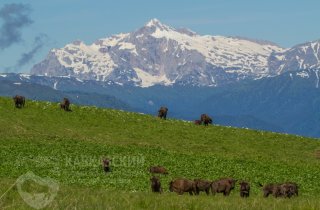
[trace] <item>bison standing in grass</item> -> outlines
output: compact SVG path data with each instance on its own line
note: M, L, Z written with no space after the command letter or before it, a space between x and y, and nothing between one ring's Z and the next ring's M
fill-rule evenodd
M230 178L224 178L213 182L211 186L212 194L215 195L215 193L223 193L224 196L228 196L230 193L233 188L234 190L235 184L237 180Z
M155 192L162 193L162 190L160 180L158 177L153 176L150 180L151 182L151 186L152 192Z
M200 122L201 120L201 124L202 123L206 126L208 126L208 124L212 124L212 119L206 114L202 114L201 117Z
M248 182L243 181L239 183L240 187L240 196L243 197L249 197L250 191L250 186Z
M286 198L291 198L293 196L298 196L298 185L295 183L291 182L287 182L280 185L280 187L281 196L282 196Z
M195 187L196 191L195 194L198 195L199 195L200 190L201 191L205 191L207 195L209 195L210 189L212 182L210 181L198 179L194 179Z
M107 158L103 158L102 161L102 165L103 169L105 172L106 173L111 172L111 168L110 165L111 159Z
M269 197L267 196L272 195L277 198L277 197L281 196L281 186L280 184L270 183L272 184L267 184L263 186L263 185L259 183L260 187L262 187L263 195L265 197Z
M16 108L21 108L25 106L25 97L23 96L17 95L13 97L14 103Z
M158 111L158 117L161 119L165 119L166 121L167 111L168 113L168 108L166 107L161 107Z
M258 184L262 187L264 197L269 197L267 196L272 195L277 198L278 197L290 198L293 196L298 196L298 186L296 183L290 182L284 182L286 183L278 184L267 184L263 186L262 184Z
M181 195L185 192L187 192L191 195L193 195L196 191L196 187L194 181L183 178L179 179L177 179L170 182L169 184L169 188L170 192L175 192L180 195Z
M168 174L168 173L167 169L162 166L152 166L149 168L149 172L152 173L167 174Z
M70 102L68 98L64 98L62 102L60 104L60 108L66 111L71 111L70 106Z

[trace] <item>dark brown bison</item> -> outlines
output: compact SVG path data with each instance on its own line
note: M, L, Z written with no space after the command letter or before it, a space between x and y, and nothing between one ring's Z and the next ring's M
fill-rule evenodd
M66 111L71 111L70 106L70 102L68 98L64 98L62 102L60 104L60 108Z
M212 124L212 119L206 114L202 114L201 117L200 121L201 119L201 123L202 123L206 126L208 126L208 124Z
M224 196L228 196L230 193L233 188L234 190L235 184L237 180L230 178L222 178L224 179L217 180L212 183L211 188L212 194L215 195L215 193L223 193Z
M291 182L287 182L280 185L280 190L281 196L285 197L286 198L291 198L293 196L298 196L298 185L295 183Z
M240 187L240 196L243 197L249 197L250 191L250 186L248 182L243 181L239 183Z
M158 117L162 119L166 119L167 114L168 110L168 108L166 107L161 107L158 111Z
M201 191L205 191L208 196L209 194L212 182L210 181L198 179L194 179L195 188L196 188L195 194L198 195L199 195L200 190Z
M259 183L260 187L262 187L263 195L264 197L268 197L269 195L273 195L275 197L280 197L281 195L281 184L274 184L276 183L267 184L263 186L263 185Z
M164 174L168 174L168 173L167 169L162 166L151 166L149 169L150 173L155 173Z
M151 186L152 192L155 192L162 193L162 190L160 181L158 177L153 176L150 180L151 182Z
M17 95L13 97L14 103L16 108L21 108L25 106L25 97L23 96Z
M106 173L111 172L111 168L110 165L111 159L107 158L103 158L102 161L102 165L103 169Z
M195 120L194 123L196 125L201 125L202 124L201 120Z
M194 181L182 178L181 179L177 179L170 182L169 184L169 188L170 192L175 192L180 195L181 195L185 192L187 192L191 195L193 195L196 191L196 189Z

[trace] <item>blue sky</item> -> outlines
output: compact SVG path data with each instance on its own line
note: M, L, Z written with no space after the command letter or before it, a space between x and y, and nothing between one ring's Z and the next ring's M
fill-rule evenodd
M44 59L50 48L59 48L75 40L82 40L88 44L100 38L123 32L131 32L141 27L152 18L157 18L163 23L177 28L186 27L200 34L235 36L240 36L271 41L285 47L291 47L300 43L320 39L320 0L270 0L266 1L258 0L157 0L90 0L0 0L0 68L0 72L10 71L15 72L28 72L33 65ZM18 25L16 29L16 40L10 38L3 35L10 25L5 25L5 15L1 15L8 11L3 9L13 4L23 4L23 10L16 9L24 14L22 19L26 20L22 26Z

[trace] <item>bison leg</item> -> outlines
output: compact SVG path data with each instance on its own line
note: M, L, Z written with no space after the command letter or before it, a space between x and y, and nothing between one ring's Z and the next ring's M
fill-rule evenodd
M231 191L231 187L229 185L224 191L224 196L229 196Z
M212 187L211 189L212 195L215 195L216 194L216 190Z

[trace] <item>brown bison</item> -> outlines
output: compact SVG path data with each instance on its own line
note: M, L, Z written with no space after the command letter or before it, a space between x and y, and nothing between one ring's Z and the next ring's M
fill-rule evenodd
M202 114L201 117L200 122L201 120L201 124L202 123L206 126L208 126L208 124L212 124L212 119L206 114Z
M223 193L224 196L228 196L230 193L233 188L234 190L235 184L237 180L230 178L224 178L213 182L211 186L211 190L213 195L215 195L215 193Z
M250 190L250 186L248 182L243 181L239 183L240 187L240 196L243 197L249 197Z
M275 198L276 196L276 198L281 196L281 184L274 184L276 183L267 184L263 186L263 185L259 183L260 187L262 187L263 195L264 197L268 197L269 195L273 195Z
M298 196L298 185L295 183L291 182L287 182L280 185L280 192L281 196L282 196L286 198L291 198L293 196Z
M155 173L164 174L168 174L168 173L167 169L162 166L151 166L149 169L150 173Z
M70 102L68 98L64 98L62 102L60 104L60 108L66 111L71 111L70 106Z
M195 194L198 195L199 195L200 190L201 191L205 191L207 195L209 195L210 189L212 182L210 181L198 179L194 179L195 189L196 189Z
M181 179L177 179L170 182L169 184L169 188L170 192L175 192L180 195L181 195L185 192L187 192L191 195L193 195L196 191L196 189L194 181L182 178Z
M106 173L111 172L110 162L113 161L111 159L107 158L103 158L102 163L102 165L103 169Z
M152 192L155 192L162 193L162 190L160 181L158 177L153 176L150 180L151 182L151 186Z
M21 108L25 106L25 97L23 96L17 95L13 97L14 103L16 108Z
M166 119L167 114L168 110L168 108L166 107L161 107L158 111L158 117L161 119Z

